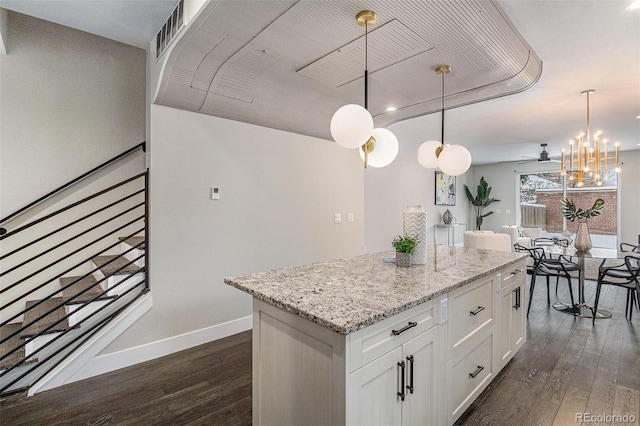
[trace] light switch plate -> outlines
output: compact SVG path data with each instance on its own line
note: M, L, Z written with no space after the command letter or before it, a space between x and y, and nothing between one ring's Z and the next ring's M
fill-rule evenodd
M354 221L354 213L348 213L347 222L349 223L353 223Z
M334 223L337 224L341 223L342 219L341 220L341 215L340 213L336 213L335 215L334 213Z

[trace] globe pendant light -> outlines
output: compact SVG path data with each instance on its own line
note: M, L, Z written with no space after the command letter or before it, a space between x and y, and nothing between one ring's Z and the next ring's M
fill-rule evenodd
M441 118L441 141L430 140L425 142L419 147L417 155L419 164L426 168L435 168L439 167L443 173L453 176L457 176L464 173L469 169L472 159L468 150L464 147L460 145L451 145L445 146L444 141L444 98L445 94L444 83L444 75L451 71L451 67L447 65L443 65L436 68L436 73L442 75L442 95Z
M398 140L388 129L374 128L373 119L368 110L368 25L375 25L376 17L375 11L365 10L357 13L356 21L359 25L365 27L365 60L364 83L365 88L364 107L356 104L345 105L337 110L332 117L330 127L333 139L341 146L347 148L359 148L360 155L363 159L365 169L369 164L373 167L384 167L391 163L396 157L398 152Z

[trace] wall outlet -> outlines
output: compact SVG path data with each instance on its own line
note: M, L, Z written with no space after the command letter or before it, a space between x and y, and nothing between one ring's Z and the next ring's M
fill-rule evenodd
M511 212L511 210L510 209L506 209L505 212L506 214L510 214Z
M336 213L335 215L334 213L334 223L336 224L340 224L342 222L341 215L340 213Z
M448 299L445 299L440 301L440 324L445 324L447 321L447 311Z
M354 221L354 213L348 213L347 222L349 223L353 223Z
M495 210L496 214L502 213L501 212L501 210L499 209L497 209Z

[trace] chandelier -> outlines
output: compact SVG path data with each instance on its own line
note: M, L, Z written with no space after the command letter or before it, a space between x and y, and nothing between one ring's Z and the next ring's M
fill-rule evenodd
M570 181L576 181L576 187L582 187L587 176L598 186L602 186L604 180L608 174L610 161L614 160L614 168L615 172L620 172L619 161L619 142L614 143L615 152L613 156L609 156L609 140L604 138L601 131L597 131L591 138L590 123L590 108L589 97L596 91L591 88L580 93L587 96L587 122L586 135L583 131L577 136L576 140L571 139L569 142L570 146L568 156L566 153L566 149L562 148L561 174L567 173L566 168L567 160L569 164L569 169L568 173Z
M364 107L356 104L344 105L335 112L331 120L330 128L333 139L341 146L347 148L358 148L366 169L368 165L374 167L384 167L390 164L396 157L398 153L398 140L392 132L383 128L374 128L373 119L368 109L368 26L376 23L376 13L370 10L363 10L356 15L356 22L361 26L365 26L365 60L364 83Z
M445 91L444 80L444 76L451 71L451 67L447 65L442 65L436 68L436 74L442 75L442 93L441 116L441 141L433 140L426 141L419 147L417 155L419 164L426 168L439 168L444 173L452 176L456 176L464 173L469 169L472 159L468 150L461 145L444 145L444 115L445 111L444 104Z

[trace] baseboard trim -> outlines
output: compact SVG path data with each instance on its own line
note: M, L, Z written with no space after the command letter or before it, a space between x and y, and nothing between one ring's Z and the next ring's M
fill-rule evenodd
M81 371L77 372L67 383L77 381L147 361L216 340L251 329L252 325L252 315L227 322L143 345L120 351L95 357L84 366Z

